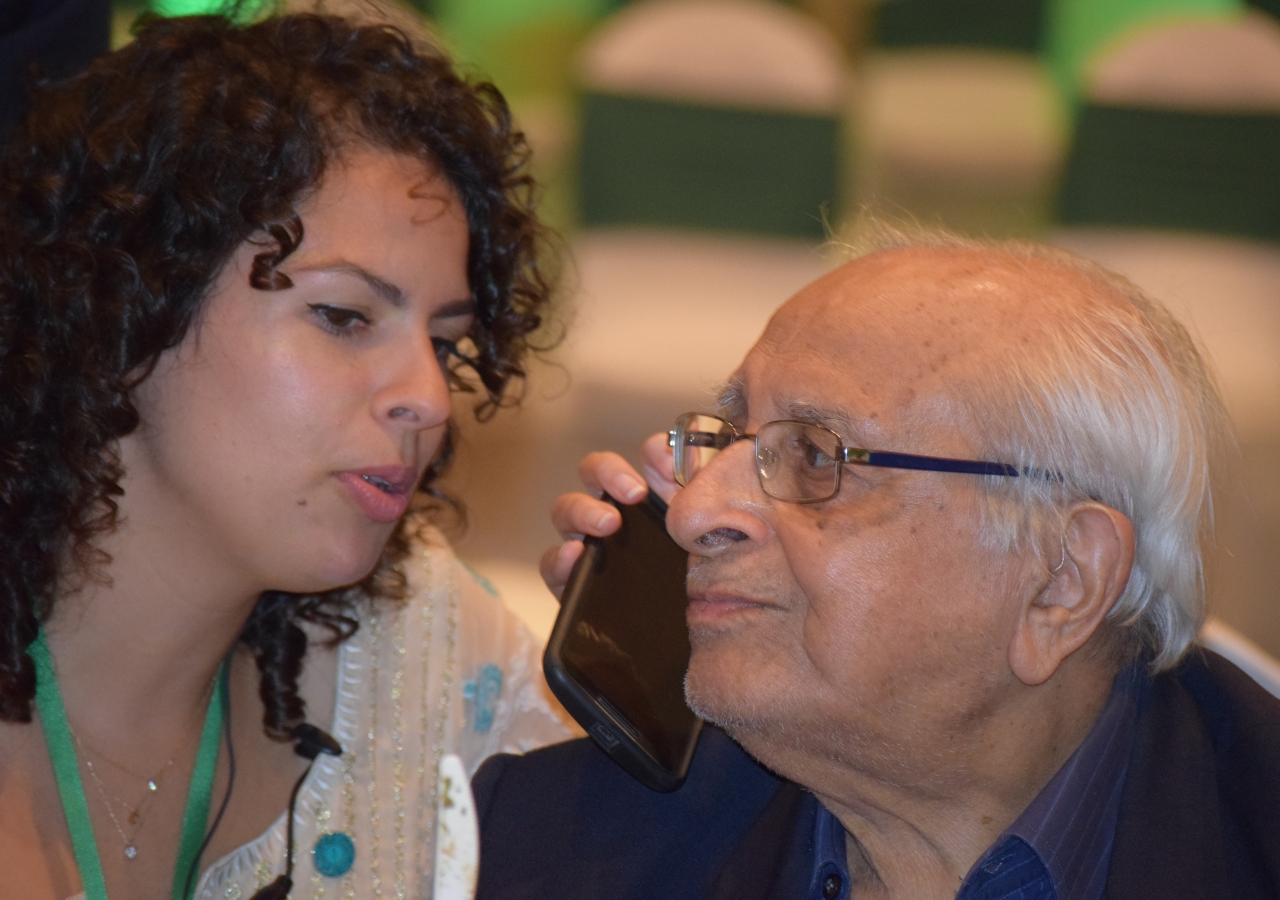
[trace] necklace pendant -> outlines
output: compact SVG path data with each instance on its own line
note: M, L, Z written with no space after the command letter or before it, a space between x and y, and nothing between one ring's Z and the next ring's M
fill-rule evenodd
M150 792L154 792L158 790L158 786L155 780L152 779L147 781L147 787Z
M138 851L135 845L131 843L127 843L124 848L123 853L126 859L132 860L137 857Z

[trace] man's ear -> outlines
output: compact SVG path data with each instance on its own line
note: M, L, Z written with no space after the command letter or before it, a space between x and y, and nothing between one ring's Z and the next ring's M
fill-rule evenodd
M1049 571L1047 583L1024 603L1009 649L1009 663L1014 674L1026 685L1039 685L1051 678L1065 659L1089 641L1126 588L1136 548L1130 519L1114 509L1090 500L1074 504L1068 512L1062 534L1062 558L1057 568Z

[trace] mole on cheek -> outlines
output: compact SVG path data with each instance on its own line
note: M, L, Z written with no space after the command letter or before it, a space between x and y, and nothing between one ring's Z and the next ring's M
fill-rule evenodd
M307 500L305 499L300 499L296 502L298 506L306 506L307 504Z

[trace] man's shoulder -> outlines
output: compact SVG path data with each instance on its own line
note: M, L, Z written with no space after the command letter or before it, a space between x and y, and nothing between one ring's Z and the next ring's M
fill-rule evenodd
M1196 649L1174 670L1155 676L1150 697L1141 715L1125 786L1108 883L1109 898L1183 897L1274 897L1280 888L1280 702L1228 661L1207 650Z
M1274 752L1280 752L1280 698L1275 697L1232 662L1208 649L1196 648L1171 674L1195 704L1217 751L1221 753L1244 747L1268 748Z
M1205 751L1204 762L1213 764L1218 784L1228 802L1247 802L1251 795L1280 804L1280 701L1234 664L1212 651L1197 647L1172 671L1155 679L1151 715L1166 739L1179 732L1185 735L1180 746L1187 751L1193 728ZM1270 805L1263 813L1280 838L1280 805ZM1176 753L1179 748L1176 744L1165 749Z
M481 825L482 865L479 897L517 897L698 896L756 823L760 821L783 782L753 761L722 732L708 727L703 733L686 784L673 793L661 794L640 785L587 739L569 741L520 756L500 755L488 759L472 782Z
M1231 833L1270 874L1272 891L1280 891L1280 701L1228 660L1206 650L1178 669L1179 682L1195 703L1207 735L1212 744L1216 778Z

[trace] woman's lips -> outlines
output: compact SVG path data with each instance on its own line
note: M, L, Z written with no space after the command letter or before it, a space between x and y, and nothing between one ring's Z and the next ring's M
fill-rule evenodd
M335 476L366 516L375 521L385 523L394 522L404 515L411 499L412 487L416 479L416 470L407 467L385 466L338 472Z

